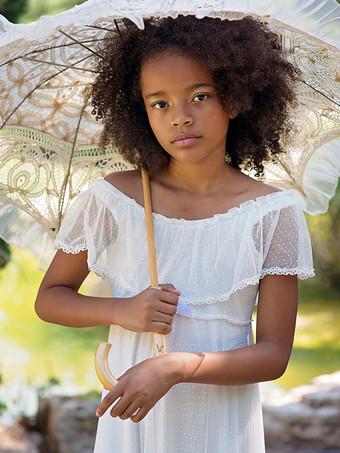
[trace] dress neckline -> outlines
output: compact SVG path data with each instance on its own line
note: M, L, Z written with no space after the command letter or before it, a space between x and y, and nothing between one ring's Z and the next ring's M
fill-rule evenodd
M211 223L218 219L225 219L241 213L251 207L257 207L261 202L265 202L271 199L279 198L285 195L293 195L297 196L298 192L292 188L280 190L271 192L267 194L258 196L253 199L246 200L237 206L231 208L224 212L215 214L209 217L194 219L190 219L171 217L156 212L152 212L154 219L158 219L161 221L172 223L186 224L191 225L198 224ZM144 215L144 207L133 198L121 191L115 186L104 178L98 178L94 183L104 184L104 186L116 194L117 196L126 201L138 211Z

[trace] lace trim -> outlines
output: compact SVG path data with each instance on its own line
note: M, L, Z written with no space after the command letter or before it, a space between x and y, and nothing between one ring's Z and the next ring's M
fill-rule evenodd
M298 275L299 279L303 280L311 277L315 277L315 270L313 267L312 270L308 269L294 269L278 268L276 267L274 268L263 269L261 272L260 278L262 278L267 275Z
M299 279L303 280L315 276L314 268L310 269L300 269L296 268L292 269L284 268L269 268L261 271L260 275L258 275L244 279L239 284L223 294L219 294L214 296L198 298L190 297L181 297L182 303L186 305L193 305L214 304L220 302L227 302L232 294L248 286L257 284L261 279L267 275L297 275ZM94 271L96 275L104 279L109 279L114 281L124 289L124 290L137 293L138 290L128 285L124 279L120 276L113 276L109 273L101 269L95 263L89 264L89 269Z
M88 261L88 269L93 271L99 277L103 279L108 279L117 280L119 279L115 276L113 276L109 273L103 270L97 265L94 263L89 263ZM128 289L127 287L126 289Z
M87 246L86 245L78 247L73 247L66 244L60 241L55 241L55 247L56 249L60 249L66 253L76 254L80 252L81 251L87 250Z
M250 324L255 320L252 316L249 320L243 321L237 320L228 316L209 314L205 315L201 315L193 312L193 308L189 307L187 300L183 301L181 298L177 305L177 310L176 314L183 317L199 319L200 320L221 320L226 321L232 324L240 326L246 326ZM111 278L112 279L125 290L136 294L139 290L134 289L128 285L126 283L121 276L116 276ZM104 272L100 271L98 265L92 264L89 268L95 272L99 277L105 278L109 278L109 274ZM227 300L223 300L219 301L215 300L210 303L227 302ZM195 305L205 305L203 303Z

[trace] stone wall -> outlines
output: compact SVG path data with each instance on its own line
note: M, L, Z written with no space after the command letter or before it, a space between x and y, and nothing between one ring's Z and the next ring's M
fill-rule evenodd
M260 383L266 442L266 453L340 453L340 371L332 374L320 376L312 381L309 385L299 386L287 391L271 382ZM38 413L36 417L36 426L42 434L43 441L40 447L40 453L93 453L93 448L97 423L95 413L100 397L90 400L80 396L68 396L53 395L40 398ZM7 452L36 453L35 449L3 450Z
M43 434L44 440L42 451L44 453L93 453L94 441L97 424L97 419L95 412L100 398L98 395L98 401L89 401L81 397L74 397L52 396L40 399L39 409L37 417L37 426Z
M340 371L329 375L323 375L316 378L308 385L296 387L288 391L280 390L276 387L266 387L265 383L261 383L262 402L266 441L266 445L278 452L300 453L317 453L325 452L340 453Z

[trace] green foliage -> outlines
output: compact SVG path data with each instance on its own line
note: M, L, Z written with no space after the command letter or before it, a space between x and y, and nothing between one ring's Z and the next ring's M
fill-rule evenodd
M0 415L1 415L6 411L7 407L6 403L4 401L0 400Z
M0 237L0 268L1 268L5 267L8 262L10 261L11 257L11 251L8 244Z
M56 376L48 376L47 380L44 384L40 385L37 385L36 388L38 392L39 395L43 395L46 391L47 390L54 386L59 385L61 384L61 380Z
M14 23L19 21L18 20L23 13L27 10L28 4L27 0L0 0L0 14L1 14L6 17L9 21L14 22Z
M43 321L35 314L34 304L39 286L44 275L42 271L38 269L36 260L27 252L13 245L12 250L12 259L6 267L0 270L0 369L4 384L10 382L18 375L19 370L22 377L35 385L45 385L49 386L58 385L58 382L71 382L82 387L100 389L100 385L95 372L93 360L94 352L98 343L106 340L108 328L107 326L72 328ZM84 282L79 290L81 294L88 294L86 287L88 283Z
M340 369L340 332L337 321L340 315L340 308L339 299L331 301L328 298L328 294L324 293L323 297L312 299L305 299L305 291L301 290L301 300L299 304L293 351L286 371L282 377L275 382L286 388L290 388L299 385L306 384L312 378L321 374L328 374ZM305 288L309 285L306 280Z
M89 390L89 391L80 396L80 398L84 399L84 398L88 401L92 401L97 402L99 398L100 400L101 394L102 393L95 390Z
M76 5L84 2L86 0L46 0L43 2L40 0L29 0L29 7L26 14L21 18L23 23L28 23L36 20L43 15L54 15L64 11L71 8Z
M314 264L316 269L316 277L313 282L316 286L325 291L333 291L340 292L340 242L338 237L340 229L340 186L339 184L336 193L330 203L327 213L315 216L309 216L307 220L312 240Z

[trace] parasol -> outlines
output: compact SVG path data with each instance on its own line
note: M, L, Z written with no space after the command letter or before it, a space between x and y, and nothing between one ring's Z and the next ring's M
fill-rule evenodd
M340 7L335 0L321 1L302 0L280 1L173 1L150 0L138 1L109 1L90 0L56 16L43 16L35 23L13 25L0 15L0 203L1 235L6 241L27 249L39 258L39 266L45 269L54 255L53 241L72 199L81 191L89 187L94 180L113 171L134 168L111 148L107 148L105 154L99 153L96 141L102 126L92 115L88 97L84 96L84 89L93 80L100 45L109 29L117 33L116 25L124 27L122 19L127 18L143 30L143 18L154 16L161 17L194 14L199 18L205 16L236 20L248 15L259 15L281 38L286 57L302 70L303 76L297 87L299 107L292 112L297 128L296 135L278 165L265 165L265 182L281 188L294 187L305 196L307 213L316 214L327 211L329 199L334 195L340 169L339 146L339 80Z
M107 31L119 38L119 30L125 26L127 18L143 30L143 18L194 14L198 19L207 16L228 20L237 20L249 15L258 17L280 36L285 57L301 69L302 75L297 84L298 106L290 113L297 127L290 142L285 144L287 151L276 164L265 164L264 182L280 188L296 188L305 199L305 212L312 214L327 212L329 199L334 195L340 172L339 80L340 7L335 0L295 0L285 1L217 0L213 1L175 0L151 0L137 1L90 0L56 16L43 16L35 23L14 25L0 15L0 236L10 243L26 249L37 257L39 267L46 269L54 255L54 238L73 199L97 179L115 171L135 168L119 155L112 146L106 147L104 153L100 151L97 141L103 126L91 113L90 100L86 90L95 78L97 61L100 56L100 47L107 37Z

